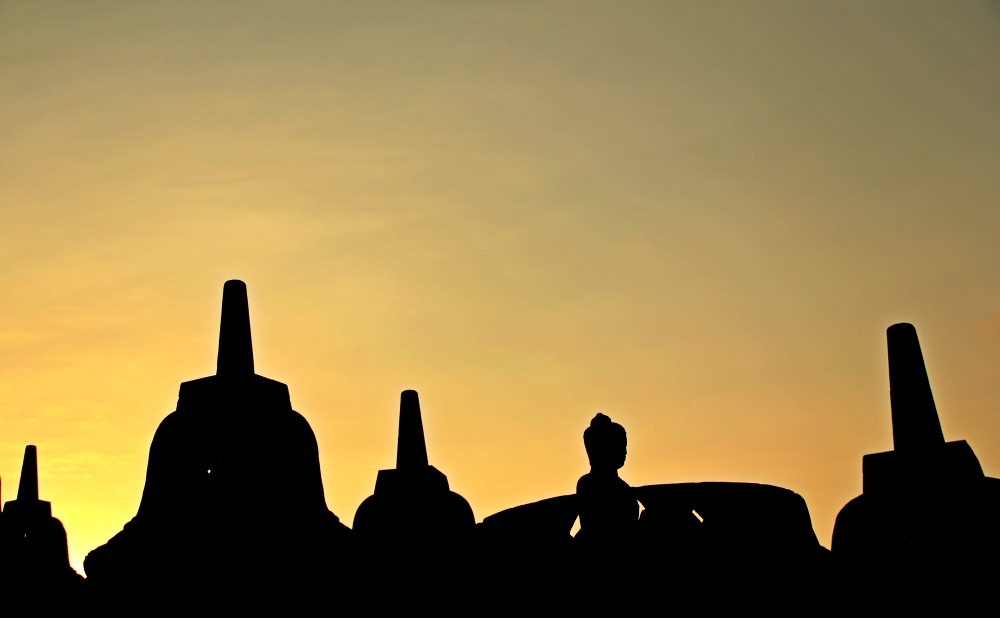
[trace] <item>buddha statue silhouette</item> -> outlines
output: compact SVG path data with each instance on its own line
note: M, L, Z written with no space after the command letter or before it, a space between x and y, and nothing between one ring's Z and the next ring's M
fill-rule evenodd
M627 437L625 429L619 424L613 423L608 416L598 413L584 432L584 441L592 471L580 478L577 484L578 503L581 529L577 536L581 541L602 543L628 539L635 533L639 515L639 505L630 486L618 476L618 470L624 465L627 454Z
M304 571L323 577L321 566L332 561L331 549L350 532L326 507L316 439L307 421L291 407L287 385L255 374L246 285L234 279L224 286L216 375L181 384L177 409L162 421L152 440L145 485L137 515L108 543L90 552L84 564L88 577L95 585L120 589L154 581L184 581L184 589L202 584L218 587L226 582L289 579Z

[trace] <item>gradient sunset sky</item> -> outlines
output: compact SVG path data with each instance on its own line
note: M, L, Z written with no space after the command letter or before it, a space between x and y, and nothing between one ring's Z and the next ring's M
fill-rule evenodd
M236 277L249 285L257 373L289 384L293 406L309 420L319 441L328 506L347 524L374 486L377 469L393 467L399 392L410 387L420 392L430 459L471 503L478 520L505 507L573 491L587 464L581 435L594 413L605 412L629 431L629 459L621 474L631 484L718 480L773 483L804 495L820 540L828 546L836 513L861 490L861 455L891 449L885 327L906 320L918 328L946 438L969 440L988 475L1000 475L1000 6L992 2L293 2L58 2L0 1L0 469L4 500L13 499L25 444L39 448L41 494L67 528L73 565L121 529L137 510L153 431L175 404L180 382L214 373L222 283ZM274 507L262 485L259 507Z

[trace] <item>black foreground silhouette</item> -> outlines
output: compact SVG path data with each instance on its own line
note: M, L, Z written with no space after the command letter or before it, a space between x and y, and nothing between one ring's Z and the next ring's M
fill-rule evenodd
M956 594L976 594L993 582L1000 545L1000 479L986 477L974 452L966 441L945 442L915 328L906 323L890 326L888 335L890 394L894 450L863 456L863 494L850 501L837 516L831 547L842 564L842 571L849 579L847 585L855 594L877 598L898 608L903 604L920 606L929 601L943 601Z
M70 566L66 532L61 522L52 516L50 502L39 500L37 464L37 448L30 444L25 450L16 500L7 502L0 517L0 560L5 597L20 607L33 606L41 595L45 595L47 607L59 609L71 607L83 590L84 579Z
M111 541L89 553L84 564L89 583L102 598L125 600L170 591L170 603L181 603L191 597L230 604L243 593L258 602L276 596L298 597L309 593L327 579L337 577L341 547L349 542L350 532L326 506L316 439L307 421L291 407L287 386L255 374L246 288L241 281L228 281L224 288L216 375L181 384L176 411L165 418L153 436L144 490L137 515Z
M38 495L36 448L27 446L16 500L7 502L0 517L0 577L6 593L24 608L45 597L48 609L79 609L107 614L219 613L303 610L360 613L396 611L558 613L717 611L759 607L774 612L839 613L922 608L956 598L986 598L998 569L1000 480L987 478L967 442L944 442L915 330L910 324L893 325L888 332L894 450L863 457L864 493L847 504L837 518L831 553L818 543L804 499L788 489L751 483L686 483L630 487L618 474L627 457L627 431L602 413L594 417L582 437L592 469L577 482L576 492L504 510L476 523L470 503L450 488L447 477L429 463L418 395L412 389L401 393L396 468L378 471L374 493L359 506L350 529L326 507L315 436L306 420L292 409L286 385L255 374L246 287L240 280L224 286L217 375L182 383L176 410L164 419L153 437L139 512L118 534L86 556L84 579L69 566L65 530Z

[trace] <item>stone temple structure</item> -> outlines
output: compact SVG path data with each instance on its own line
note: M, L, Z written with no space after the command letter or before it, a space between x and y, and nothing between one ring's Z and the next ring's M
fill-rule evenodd
M359 537L359 541L386 551L401 552L458 544L472 535L476 524L472 509L464 498L451 490L446 476L429 463L424 436L418 393L412 389L401 393L396 469L379 470L374 493L359 506L354 519L354 531Z
M32 595L45 594L49 602L69 601L66 597L79 589L82 579L69 564L66 532L61 522L52 516L50 502L39 500L36 446L28 445L25 450L16 500L5 503L0 521L0 563L2 567L2 577L7 593L13 596L15 601L36 602L37 598L20 598L28 593Z
M482 580L471 562L476 525L472 509L464 498L451 490L446 476L428 462L418 394L408 389L401 396L396 468L378 471L374 494L363 501L354 516L353 529L357 545L357 575L356 598L367 599L380 613L413 611L414 607L425 607L447 615L468 611L468 600Z
M833 554L857 576L857 588L894 593L903 588L930 586L927 590L940 589L949 576L973 582L980 565L994 563L1000 540L996 523L1000 520L1000 479L986 477L970 445L964 440L947 442L943 434L915 328L907 323L892 325L887 332L891 410L894 450L866 455L863 459L863 493L844 506L836 520L832 545Z
M326 578L335 567L338 550L347 543L349 531L326 506L316 439L307 421L291 407L287 385L255 374L246 286L235 279L224 286L216 375L181 384L176 410L162 421L152 440L145 483L138 512L119 534L87 556L84 566L89 580L100 590L113 593L176 586L193 592L287 583L309 587L309 578Z

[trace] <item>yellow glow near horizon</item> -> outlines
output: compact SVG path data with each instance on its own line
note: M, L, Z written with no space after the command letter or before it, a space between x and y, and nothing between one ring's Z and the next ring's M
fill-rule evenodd
M222 283L232 277L248 282L257 373L285 382L319 439L328 505L346 524L373 487L377 469L393 466L399 391L420 391L430 458L481 518L502 508L571 491L586 467L581 431L599 410L629 430L629 459L621 474L630 484L727 479L771 483L802 493L825 545L840 506L861 491L861 455L891 448L884 328L911 320L918 329L947 439L968 439L989 474L1000 475L1000 279L1000 14L995 3L844 2L840 3L561 3L55 2L0 4L0 468L4 500L13 499L24 444L38 444L42 496L67 527L73 565L121 529L137 510L151 434L175 404L179 382L213 373Z

